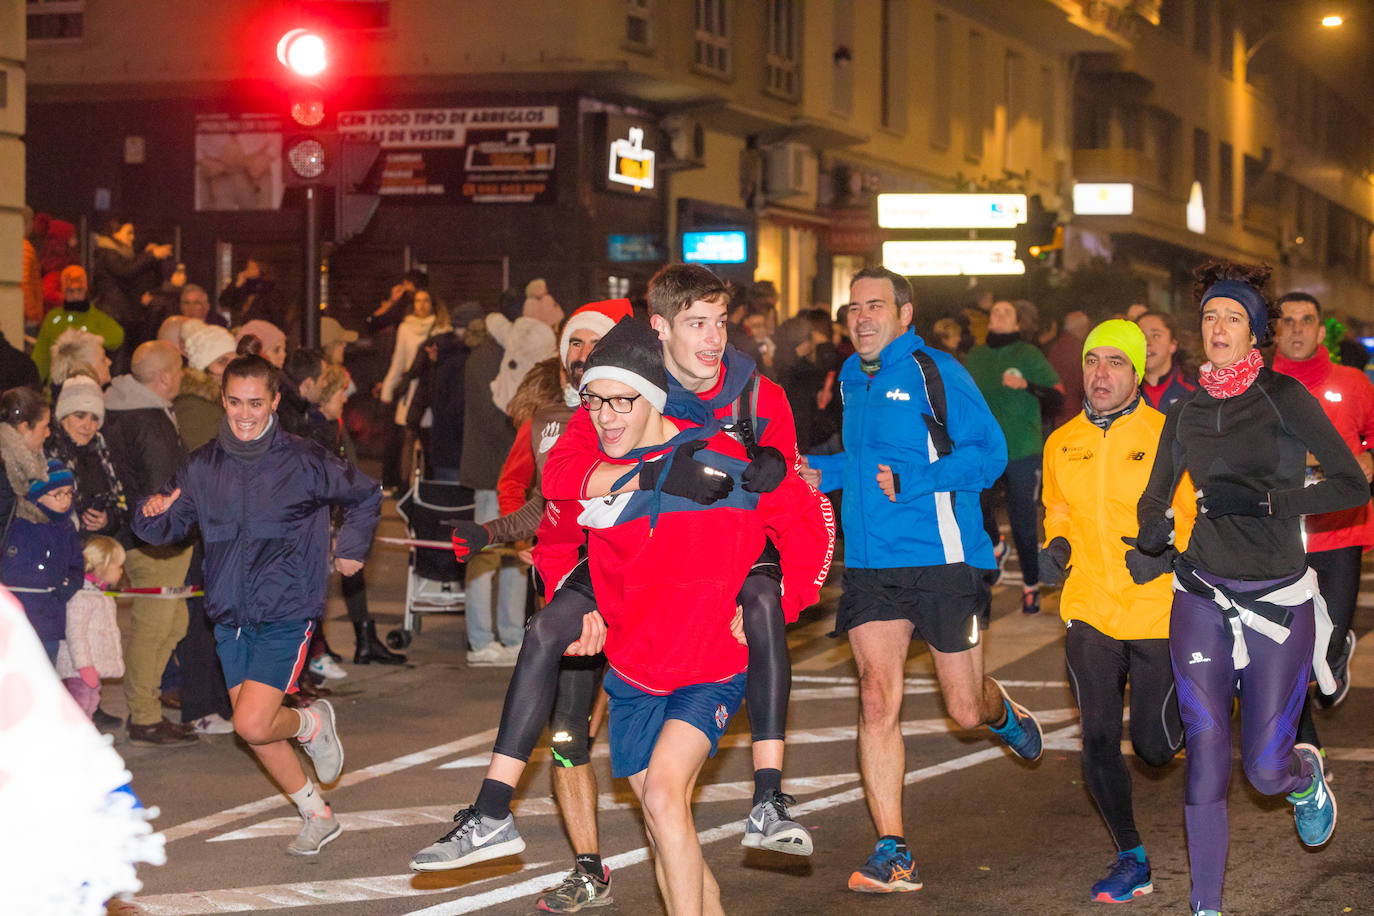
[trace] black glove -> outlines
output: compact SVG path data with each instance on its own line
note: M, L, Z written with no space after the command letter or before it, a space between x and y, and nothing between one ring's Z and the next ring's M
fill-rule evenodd
M1178 550L1168 547L1158 555L1147 555L1137 548L1137 538L1122 537L1122 541L1132 548L1125 553L1125 562L1134 582L1139 585L1143 585L1162 575L1173 571L1175 559L1178 555Z
M1039 551L1038 563L1039 583L1053 588L1062 585L1068 574L1071 545L1063 536L1054 538Z
M663 492L689 499L702 505L709 505L727 496L733 488L735 482L725 473L695 460L694 454L706 446L705 440L692 440L677 447L675 456L661 487ZM644 490L654 490L667 464L666 458L650 462L646 462L639 475L639 489Z
M1210 482L1203 491L1198 501L1199 513L1211 518L1229 515L1235 515L1255 517L1268 516L1272 513L1268 491L1258 491L1236 484L1224 482Z
M1153 557L1161 556L1169 547L1170 539L1174 532L1173 519L1166 515L1141 523L1138 536L1132 543L1143 553Z
M490 533L484 525L466 520L451 520L447 523L453 525L452 542L456 558L461 562L465 562L491 543Z
M742 474L742 485L744 490L753 493L761 493L770 492L778 487L786 476L787 462L782 452L775 447L765 446L757 446L750 455L750 461Z

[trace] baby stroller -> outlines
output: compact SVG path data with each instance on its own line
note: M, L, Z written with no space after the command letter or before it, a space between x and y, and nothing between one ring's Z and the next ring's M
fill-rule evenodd
M457 560L452 550L426 547L411 547L407 577L405 611L402 627L387 633L386 642L393 650L410 646L414 633L420 632L422 616L429 613L452 613L465 609L465 564ZM474 496L472 490L455 482L426 480L416 472L409 488L397 502L397 511L407 523L408 538L448 542L453 525L444 523L454 519L472 520L474 516Z

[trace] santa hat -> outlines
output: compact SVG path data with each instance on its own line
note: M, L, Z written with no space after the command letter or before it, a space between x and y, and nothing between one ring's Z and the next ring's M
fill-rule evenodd
M575 310L565 323L559 342L559 354L561 363L566 367L568 351L572 334L579 330L585 330L595 334L599 337L605 337L619 320L632 314L632 307L629 299L613 299L589 303Z
M660 413L666 404L668 381L663 359L662 347L657 334L647 323L626 317L614 326L599 342L588 359L582 379L582 390L586 390L589 384L599 379L617 381L630 387L645 397Z

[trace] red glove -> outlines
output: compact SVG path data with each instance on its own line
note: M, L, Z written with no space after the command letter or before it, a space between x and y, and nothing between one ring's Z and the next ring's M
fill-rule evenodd
M452 536L452 542L456 558L460 561L465 561L491 543L490 533L484 525L464 520L455 520L450 523L455 525Z
M93 689L100 686L100 678L96 669L92 666L86 666L79 669L80 678L86 686Z

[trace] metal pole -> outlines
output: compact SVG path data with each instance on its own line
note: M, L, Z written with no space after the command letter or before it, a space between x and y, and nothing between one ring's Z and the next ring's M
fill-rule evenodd
M319 188L312 185L305 188L304 294L302 308L302 347L315 349L319 344L320 319L319 310L320 251L319 236Z

